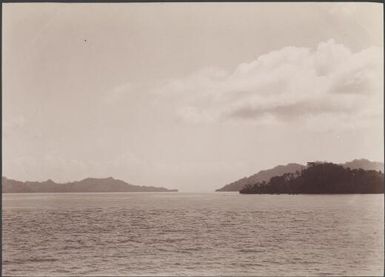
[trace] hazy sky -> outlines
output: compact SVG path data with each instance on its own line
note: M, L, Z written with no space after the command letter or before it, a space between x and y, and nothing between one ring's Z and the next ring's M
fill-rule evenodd
M137 185L163 186L188 191L211 191L237 179L280 164L321 160L342 162L358 158L383 161L383 22L382 5L373 3L221 3L81 4L28 4L3 4L3 175L20 180L45 180L49 178L60 182L77 180L87 177L115 177Z

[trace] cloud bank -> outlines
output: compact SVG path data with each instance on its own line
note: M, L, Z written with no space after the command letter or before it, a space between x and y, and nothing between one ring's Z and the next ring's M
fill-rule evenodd
M219 68L207 68L194 73L183 79L169 80L154 91L172 102L177 115L189 122L248 122L256 124L263 124L284 123L289 121L302 122L309 125L318 124L317 128L321 128L322 123L339 128L364 126L376 119L378 122L382 120L383 60L381 48L375 47L368 48L354 53L348 48L331 40L321 43L314 49L299 47L287 47L259 56L256 60L238 65L231 73Z

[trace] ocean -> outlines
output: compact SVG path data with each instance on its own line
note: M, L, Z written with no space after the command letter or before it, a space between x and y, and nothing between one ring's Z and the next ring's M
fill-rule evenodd
M2 267L3 275L47 276L112 276L169 275L204 276L299 276L331 275L350 276L359 275L384 276L384 195L241 195L237 193L162 193L69 193L3 194L3 228Z

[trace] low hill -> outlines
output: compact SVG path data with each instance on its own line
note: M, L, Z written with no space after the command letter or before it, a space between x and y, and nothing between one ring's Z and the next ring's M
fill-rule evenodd
M286 165L280 165L270 169L262 170L255 174L248 177L245 177L241 179L224 186L216 191L239 191L246 186L249 185L264 181L269 181L273 177L282 175L286 173L293 173L297 171L301 171L306 166L299 164L291 163Z
M31 193L52 192L56 193L67 192L174 192L178 190L170 190L162 187L140 186L129 184L121 180L115 179L111 177L107 178L88 178L78 181L67 183L56 183L52 180L48 180L43 182L23 182L2 177L2 193Z

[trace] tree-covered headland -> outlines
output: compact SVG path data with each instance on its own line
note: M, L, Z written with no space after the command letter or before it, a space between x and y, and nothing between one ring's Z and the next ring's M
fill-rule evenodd
M310 162L305 169L292 173L287 173L280 176L273 177L267 182L260 182L245 187L239 192L246 194L356 194L384 193L384 175L381 171L345 168L343 166L331 163L314 162Z

